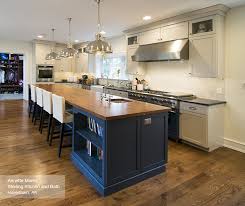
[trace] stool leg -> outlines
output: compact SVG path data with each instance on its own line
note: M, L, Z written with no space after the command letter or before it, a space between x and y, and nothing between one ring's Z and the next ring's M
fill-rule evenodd
M60 158L61 157L61 153L63 141L64 133L64 123L61 123L60 130L60 143L58 153L58 157Z
M52 122L51 131L49 142L49 146L53 145L52 144L52 140L55 126L55 120L56 119L52 118Z
M52 123L52 114L49 114L48 125L48 130L47 137L47 141L48 143L49 139Z
M40 117L39 130L42 135L42 131L41 128L43 123L44 117L43 119L44 112L42 107L41 106Z
M29 112L28 110L29 114L29 119L31 117L31 113L33 104L30 100L29 104L29 108L28 106Z
M34 122L34 119L35 117L37 104L35 102L34 105L32 117L32 122Z
M36 123L38 112L40 112L40 109L38 105L36 103L36 111L34 117L34 125L36 125Z

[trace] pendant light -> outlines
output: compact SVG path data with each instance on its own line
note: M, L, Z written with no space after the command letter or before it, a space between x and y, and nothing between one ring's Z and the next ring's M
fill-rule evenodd
M112 53L112 49L110 44L107 42L103 40L103 38L101 30L101 26L100 11L100 6L101 0L95 0L98 6L98 21L97 26L98 30L96 36L96 40L89 43L86 48L85 51L87 53L93 54L100 53Z
M51 50L51 52L46 55L45 59L48 60L59 60L58 53L55 52L55 47L54 34L55 30L53 27L52 32L52 45L53 43Z
M67 21L68 19L69 28L68 39L67 48L66 48L60 52L59 56L62 58L71 58L78 54L78 52L75 48L74 50L71 39L71 22L72 18L68 18Z

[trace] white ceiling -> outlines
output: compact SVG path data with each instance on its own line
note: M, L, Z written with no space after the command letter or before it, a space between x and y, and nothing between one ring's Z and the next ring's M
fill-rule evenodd
M60 42L65 42L67 39L67 23L66 18L71 17L73 18L72 25L72 38L84 41L93 39L96 28L97 10L94 0L10 0L0 0L0 39L21 40L29 41L36 38L37 34L47 34L47 39L50 39L50 31L52 27L56 27L56 40ZM221 3L231 7L237 6L245 4L245 0L161 0L103 0L101 9L103 30L107 32L106 36L113 36L120 35L122 31L133 26L143 24L142 16L151 15L152 17L152 21L162 18L170 17L179 14Z

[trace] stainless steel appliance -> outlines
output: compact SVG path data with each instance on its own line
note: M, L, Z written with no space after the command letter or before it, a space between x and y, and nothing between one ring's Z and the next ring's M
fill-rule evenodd
M194 96L191 94L175 93L171 93L162 91L158 91L150 90L149 91L145 91L139 92L140 91L135 92L133 91L129 92L128 97L135 100L142 101L150 103L169 107L172 109L169 113L168 120L168 128L169 138L173 139L177 141L179 140L179 127L180 107L180 100L183 99L193 99Z
M165 42L157 43L146 45L140 45L133 56L132 55L132 59L133 61L142 62L166 61L173 60L173 61L180 60L188 60L189 58L189 40L187 39L179 39L181 40L176 40Z
M54 66L52 65L37 65L36 72L36 81L39 82L53 82L54 80L54 73L53 75L54 70Z

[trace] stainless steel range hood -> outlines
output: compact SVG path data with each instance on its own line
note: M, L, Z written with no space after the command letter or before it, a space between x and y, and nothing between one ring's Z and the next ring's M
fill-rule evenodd
M187 39L179 39L181 40L177 40L171 41L158 43L147 45L140 45L138 49L136 51L132 58L133 61L142 62L164 61L173 60L185 60L189 59L189 40Z

